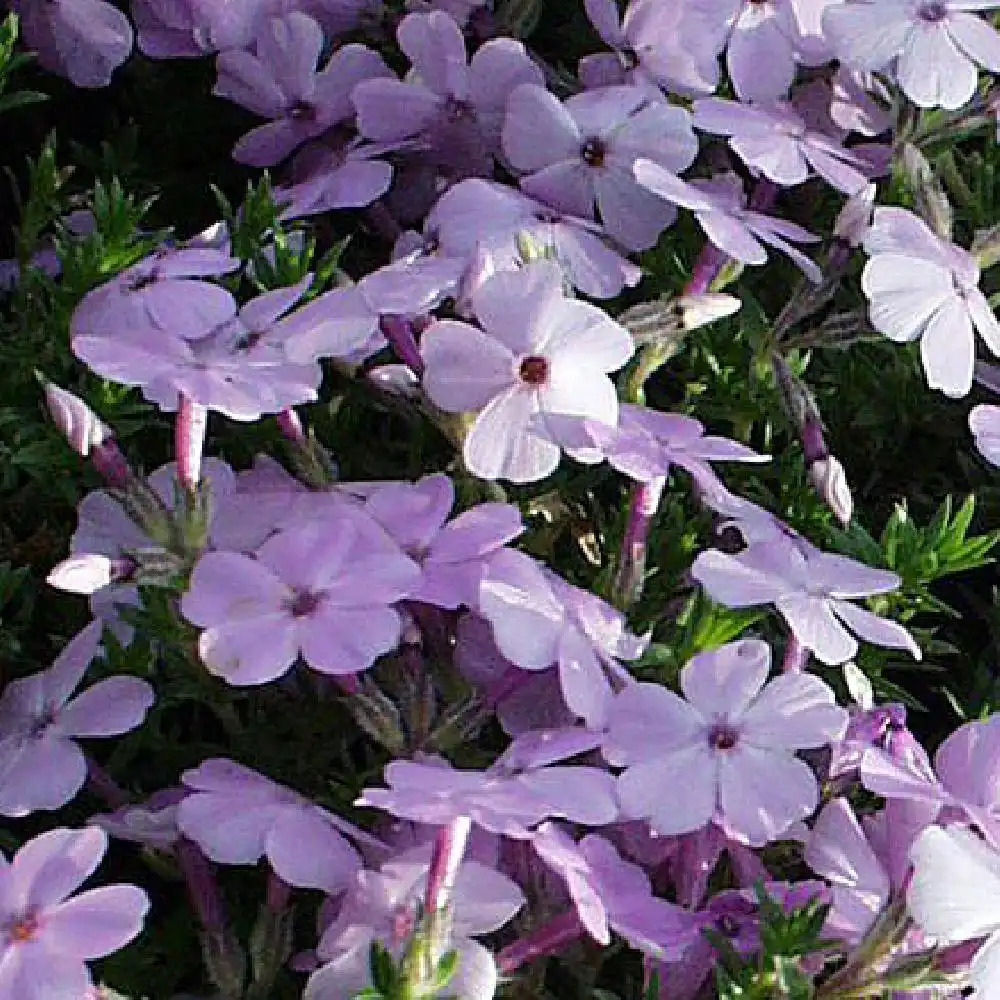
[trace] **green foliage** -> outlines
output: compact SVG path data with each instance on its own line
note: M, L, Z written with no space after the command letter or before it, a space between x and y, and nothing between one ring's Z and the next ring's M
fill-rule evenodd
M32 61L33 57L29 53L14 51L19 32L19 20L16 14L10 12L0 25L0 114L39 103L48 99L48 95L37 91L30 90L8 91L12 76Z

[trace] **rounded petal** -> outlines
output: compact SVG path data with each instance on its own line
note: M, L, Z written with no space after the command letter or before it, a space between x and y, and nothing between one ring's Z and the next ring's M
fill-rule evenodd
M46 909L64 900L96 870L104 856L108 842L106 834L98 828L89 826L82 829L56 828L35 837L19 849L12 860L8 873L21 898L22 903L42 909Z
M423 385L434 404L449 412L459 412L480 409L513 384L516 378L514 359L510 349L496 339L468 324L449 320L442 320L431 324L424 332L421 339L421 353L425 366Z
M809 650L824 664L834 665L846 662L854 657L859 645L831 611L829 602L824 599L803 594L781 597L774 604L800 643Z
M51 810L57 809L69 802L83 786L86 776L86 765L83 753L71 740L56 736L44 736L21 742L18 753L16 747L0 744L0 765L3 769L0 778L0 815L21 817L40 809Z
M834 693L828 685L814 675L803 673L786 673L775 678L766 685L741 718L742 737L755 747L792 750L820 747L843 736L848 722L848 712L836 704Z
M57 723L60 730L69 736L78 738L112 736L127 732L141 724L155 699L154 691L148 683L136 677L118 676L100 681L69 702L58 714Z
M86 960L101 958L125 946L141 932L150 903L146 893L135 886L120 884L89 890L47 911L44 918L46 938L58 940L59 950L69 956Z
M181 614L195 625L210 626L236 621L249 621L262 616L275 616L281 611L283 601L289 596L289 590L268 567L248 556L231 552L208 552L199 559L190 578L188 589L181 601Z
M951 398L965 397L971 389L975 360L975 340L970 316L962 301L957 296L948 299L929 320L921 338L920 351L929 387L933 389L938 389Z
M265 850L274 872L286 883L294 887L320 889L331 895L345 888L362 865L361 858L340 833L333 829L320 813L308 807L284 810L266 835Z
M533 482L544 478L554 472L560 461L560 447L530 431L531 419L538 410L537 393L514 388L496 397L481 411L464 441L463 456L467 469L475 475L488 480L507 479L515 483Z
M332 607L325 607L299 622L298 629L303 659L315 670L332 675L344 675L357 673L369 668L377 658L393 650L399 642L401 623L399 614L391 608L377 606L360 610Z
M742 714L764 685L770 668L771 654L769 646L764 641L749 639L727 644L716 650L701 653L692 658L680 672L680 685L684 696L706 720L715 716L733 716Z
M580 131L571 114L555 96L543 86L527 83L517 86L509 96L502 135L503 149L506 157L517 170L528 172L539 170L559 160L579 160L582 139Z
M996 73L1000 72L1000 35L993 26L977 15L960 11L952 11L948 20L948 29L952 38L968 57L991 72Z
M906 649L917 659L921 659L922 653L909 631L897 623L874 614L849 602L836 600L831 603L832 610L856 635L873 644L890 648Z
M900 253L879 253L866 263L862 276L862 288L869 301L869 314L873 327L896 342L910 341L920 336L931 319L946 302L955 298L951 274L939 263Z
M977 81L976 65L956 44L951 37L947 20L931 24L922 23L909 34L906 45L899 57L896 67L896 77L904 93L918 106L927 108L938 107L955 110L966 104L975 92Z
M618 766L632 765L653 757L665 759L673 753L690 746L708 746L705 722L696 709L675 693L660 685L643 682L628 686L616 695L609 712L607 737L602 747L603 756L612 764Z
M235 686L249 686L263 684L281 677L292 667L298 656L299 646L295 626L286 613L261 616L243 621L238 620L209 629L200 636L198 644L199 655L209 672Z
M700 829L711 821L716 811L718 792L718 781L716 760L706 741L704 746L689 746L629 767L617 780L617 792L623 816L647 820L652 830L659 835L679 835Z

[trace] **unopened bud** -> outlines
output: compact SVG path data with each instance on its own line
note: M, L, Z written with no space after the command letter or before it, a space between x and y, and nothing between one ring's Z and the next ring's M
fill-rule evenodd
M194 401L183 392L180 396L179 405L175 420L175 453L178 480L188 491L194 491L200 482L202 461L207 432L208 412L206 407Z
M82 457L88 457L92 449L113 436L113 432L93 411L82 399L37 375L43 386L47 411L56 426L63 434L75 452Z
M908 185L913 195L917 213L941 239L951 242L953 228L953 215L952 208L944 189L923 153L914 145L908 143L903 146L902 164Z
M676 301L676 307L679 312L682 330L690 331L710 324L734 314L741 308L742 302L738 297L726 293L707 292L699 294L683 295Z
M853 500L844 469L836 457L829 455L825 458L814 462L809 466L809 478L815 490L843 527L850 523L853 511Z
M988 229L977 230L971 246L970 251L977 261L981 269L987 269L1000 262L1000 225L996 225Z
M859 191L849 197L836 219L834 226L834 235L854 249L859 247L863 242L871 224L876 194L876 184L870 183Z
M112 560L106 556L97 554L81 554L67 558L55 566L46 578L47 583L57 589L70 593L89 596L113 582L129 578L136 565L129 559Z
M395 705L374 683L367 680L362 681L362 688L348 700L347 706L358 725L363 731L393 754L402 754L406 747L401 714Z
M474 311L472 305L472 300L477 291L496 273L495 261L492 253L481 244L477 242L475 253L471 262L461 277L455 300L455 309L458 315L466 319L474 318Z
M406 398L415 398L419 393L419 379L409 366L398 364L387 364L371 369L366 376L373 383L386 392Z

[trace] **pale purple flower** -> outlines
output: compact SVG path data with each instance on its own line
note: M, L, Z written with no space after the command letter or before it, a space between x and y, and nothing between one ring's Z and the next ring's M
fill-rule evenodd
M761 265L767 262L766 244L788 255L810 280L819 283L822 274L816 264L791 244L817 242L819 238L793 223L763 214L747 207L742 182L732 173L717 175L711 179L685 182L653 161L638 159L634 168L637 180L659 196L691 211L711 242L728 255L746 264Z
M678 960L698 936L701 922L690 911L653 895L649 878L640 866L624 860L608 840L593 833L576 842L556 824L548 822L541 825L532 837L532 846L548 867L563 878L582 924L599 944L609 945L611 929L625 939L631 946L652 958L664 961Z
M999 5L991 0L850 0L827 8L823 18L823 28L839 60L853 68L875 71L892 68L896 79L906 96L919 106L958 109L971 99L976 90L979 65L994 73L1000 71L1000 34L977 13Z
M74 311L69 328L73 343L80 337L108 337L113 340L142 332L196 338L231 319L237 312L236 300L225 288L200 279L226 274L240 267L239 259L230 257L227 246L220 249L201 247L162 248L85 295Z
M563 700L573 716L582 718L590 728L603 729L614 691L632 680L618 660L638 659L647 643L630 632L624 615L593 594L570 585L522 552L503 550L492 557L480 589L478 611L490 622L498 649L509 660L524 670L543 670L556 664Z
M496 771L456 770L438 759L425 762L397 760L386 765L383 777L389 788L365 788L355 804L380 809L399 818L437 825L445 825L458 816L466 816L483 829L516 839L528 839L531 829L546 819L557 818L587 825L600 825L612 822L619 817L614 797L614 779L606 771L593 767L555 765L521 773L506 774Z
M767 683L771 650L760 640L743 640L694 657L681 671L680 682L683 698L661 685L637 682L618 694L612 707L603 753L610 763L625 769L617 780L618 799L625 817L647 819L654 830L662 834L682 834L715 822L733 839L758 847L781 836L792 823L813 813L819 798L817 781L811 769L795 756L795 750L822 747L842 735L847 723L847 712L836 705L833 691L817 677L804 673L784 674Z
M398 959L418 926L418 909L425 892L431 845L420 845L389 860L377 871L361 870L338 905L336 916L326 928L316 950L322 965L310 975L303 996L304 1000L339 1000L354 995L371 984L369 955L372 943L378 940ZM498 973L491 953L473 937L492 933L506 924L525 903L524 894L513 880L477 860L465 859L459 867L451 899L449 940L445 950L455 949L459 960L456 972L443 991L420 993L428 997L455 997L459 1000L492 1000L498 985Z
M486 574L487 562L494 553L523 532L524 526L518 508L512 504L482 503L447 521L456 497L451 479L443 473L425 477L416 483L388 484L376 490L366 503L366 509L421 568L421 579L410 592L409 599L451 609L464 605L473 607L479 604L480 586Z
M254 53L236 49L221 53L217 61L218 79L212 92L271 120L241 138L232 152L238 162L260 167L277 164L299 146L355 115L349 94L362 81L392 75L379 54L366 46L352 43L335 50L321 71L316 70L324 44L322 27L310 16L296 11L268 20L257 34Z
M975 438L975 447L987 462L995 466L1000 466L1000 406L989 404L979 404L970 411L968 419L969 427Z
M127 16L110 3L97 0L15 0L13 8L20 16L22 37L27 46L36 51L39 64L46 69L64 76L78 87L96 88L108 85L114 71L128 59L133 47L133 31Z
M804 182L815 172L835 188L849 195L861 190L868 184L867 161L852 150L844 148L836 139L814 129L790 101L778 101L749 105L713 98L694 102L694 123L697 128L714 134L729 136L728 144L748 167L779 185L790 186Z
M491 173L492 155L497 151L502 118L507 97L519 83L543 83L543 72L530 60L521 42L508 38L493 39L480 47L468 64L464 36L453 18L442 11L408 14L398 26L397 39L412 68L405 81L381 79L360 83L350 94L358 113L358 129L363 137L380 143L416 149L437 164L447 165L465 176Z
M300 656L315 670L334 675L354 674L369 668L378 657L396 648L402 620L391 604L407 596L419 579L419 569L369 516L342 503L332 505L323 516L277 532L261 545L254 557L234 552L208 552L197 561L181 605L183 615L203 630L198 643L200 657L209 671L236 686L263 684L284 675Z
M854 658L859 647L853 633L875 645L905 649L918 660L922 654L909 632L900 625L853 604L849 599L890 592L900 587L900 578L893 572L869 567L842 555L826 553L782 536L752 544L734 556L716 549L703 552L695 559L691 572L712 599L729 607L750 607L762 604L773 604L801 644L825 664L838 664Z
M39 809L57 809L72 799L82 786L88 773L84 754L75 741L81 738L107 737L127 732L140 725L154 700L153 690L145 681L125 675L106 678L73 697L99 647L102 629L100 621L94 621L71 640L47 670L8 682L0 699L0 814L19 818Z
M41 834L24 844L11 859L0 863L0 995L13 1000L49 1000L53 998L81 998L90 995L92 980L86 963L106 956L124 947L140 934L150 904L145 892L133 885L115 884L88 890L68 898L99 866L107 847L107 837L99 828L72 829L60 827Z
M889 877L867 838L857 817L845 798L838 798L829 802L819 813L805 847L804 859L811 869L831 884L832 908L825 926L827 933L854 944L864 936L888 901L890 890Z
M595 204L606 232L629 250L642 250L653 246L664 229L675 219L675 208L639 185L631 170L638 157L648 158L674 174L690 166L698 150L688 111L650 96L645 88L625 85L593 89L570 97L563 103L539 84L523 84L510 93L503 130L503 149L509 163L522 174L519 185L527 194L560 211L587 218L594 218Z
M314 401L322 378L321 368L312 362L290 363L283 345L287 332L280 319L308 290L311 274L295 285L266 292L242 305L237 316L196 338L186 339L164 335L162 331L140 330L115 337L104 335L80 335L74 339L74 351L95 373L121 384L142 386L143 394L166 412L177 411L181 395L193 403L240 421L252 421L294 405Z
M525 237L535 246L554 257L563 267L569 281L583 293L596 298L613 298L625 287L637 285L642 272L606 242L603 229L597 223L560 213L504 185L470 178L447 190L427 216L425 230L446 256L463 258L471 264L478 253L484 250L490 253L498 270L510 270L523 264L519 241Z
M975 329L993 354L1000 357L1000 325L979 285L979 265L969 252L935 235L925 222L904 208L881 207L875 210L872 226L864 242L869 258L862 275L862 288L869 302L869 317L874 328L896 342L920 341L920 354L929 385L954 398L966 395L971 389L975 359Z
M181 775L187 793L177 806L176 825L182 834L196 843L210 860L227 865L253 865L266 856L275 873L289 885L335 893L347 887L361 867L361 857L345 837L360 834L354 827L287 788L242 765L223 758L212 758Z
M181 788L168 788L156 792L143 803L125 805L110 813L93 815L88 819L88 823L99 827L111 837L136 843L157 850L170 852L181 837L177 824L178 805L187 793Z
M700 94L713 92L718 82L718 66L713 39L707 37L697 20L691 17L692 0L631 0L622 18L615 0L585 0L586 11L599 36L613 51L584 57L579 63L579 78L588 87L625 83L648 85L653 92L657 86L681 94Z
M483 478L530 482L546 477L558 467L561 452L557 443L531 422L535 414L557 413L591 417L613 425L617 421L618 403L615 387L608 375L627 363L635 348L628 332L594 305L564 296L561 269L550 261L538 261L520 271L498 272L473 295L473 307L483 331L463 322L444 320L433 323L423 334L421 352L425 364L424 387L433 403L448 412L480 411L464 441L463 456L468 471Z

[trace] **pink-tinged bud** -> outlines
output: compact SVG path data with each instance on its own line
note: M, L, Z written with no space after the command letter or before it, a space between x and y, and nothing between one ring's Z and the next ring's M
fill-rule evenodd
M295 444L302 445L307 441L305 430L300 418L293 408L288 408L278 413L276 419L279 429L284 437L289 441Z
M67 558L55 566L46 578L47 583L55 588L66 592L88 596L113 582L128 578L136 566L130 559L113 559L97 554L82 554Z
M89 457L92 450L113 436L113 432L90 408L83 400L53 383L42 379L46 406L49 414L54 423L63 434L75 452L82 457Z
M472 299L474 295L496 272L495 260L491 252L478 243L472 260L463 274L458 287L455 304L456 313L465 319L471 319L475 316L472 304Z
M676 301L676 307L679 313L682 329L689 331L711 324L734 314L741 308L742 302L738 297L724 293L705 292L701 293L683 295Z
M187 490L194 491L200 482L201 466L207 430L208 412L205 407L192 401L188 396L181 394L180 401L175 423L175 453L178 480Z
M853 510L853 500L844 469L838 459L831 455L813 463L809 468L809 478L816 491L841 524L846 527L851 521Z
M379 323L381 331L401 361L408 366L417 374L422 374L424 366L414 334L415 328L414 322L404 316L393 314L382 314Z
M834 225L834 235L854 249L859 247L863 242L870 228L873 214L876 194L876 185L870 182L865 188L850 196L838 215Z

